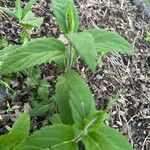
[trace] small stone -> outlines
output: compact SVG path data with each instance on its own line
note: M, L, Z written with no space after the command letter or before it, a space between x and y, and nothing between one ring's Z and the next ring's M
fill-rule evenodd
M104 76L96 75L96 79L101 80L103 77Z

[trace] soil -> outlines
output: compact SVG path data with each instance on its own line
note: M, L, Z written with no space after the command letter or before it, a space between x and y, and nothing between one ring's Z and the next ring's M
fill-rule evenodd
M83 61L79 58L76 65L74 67L85 79L90 86L96 101L96 105L98 109L105 109L108 105L109 101L108 100L119 92L119 96L117 101L115 101L113 107L110 107L110 119L105 123L119 130L129 139L135 150L150 150L150 43L145 40L146 33L150 30L150 19L143 17L143 14L140 10L138 5L133 5L132 1L126 0L81 0L83 1L76 0L75 3L79 11L80 18L81 22L80 27L80 31L89 28L98 27L117 32L129 41L134 46L135 50L134 54L130 56L112 53L103 59L103 64L97 68L97 74L92 74ZM56 24L52 11L51 0L41 0L38 4L34 6L33 11L39 16L44 16L44 23L40 29L33 29L32 34L32 38L44 37L42 36L48 37L52 36L58 38L61 33ZM8 103L8 99L1 87L0 94L0 114L3 119L0 125L0 134L7 132L18 114L23 110L26 105L30 105L27 99L22 96L18 99ZM15 44L19 44L18 34L21 30L15 20L7 15L0 13L0 32L2 37L6 37L10 45ZM57 76L61 73L55 64L46 64L41 67L43 72L43 78L47 79L52 87L55 85ZM0 6L14 6L14 1L0 0ZM32 130L36 130L42 123L42 118L38 118L33 121L34 126ZM12 85L19 82L18 78L12 79ZM12 112L6 111L9 104L13 111ZM23 93L25 89L21 88L21 92ZM15 89L20 88L16 84Z

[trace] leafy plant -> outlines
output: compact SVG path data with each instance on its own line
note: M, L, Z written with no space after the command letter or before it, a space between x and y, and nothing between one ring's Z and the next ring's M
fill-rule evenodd
M47 100L49 97L49 88L50 86L48 82L44 79L42 79L42 73L39 67L31 67L33 68L29 68L27 71L25 70L26 73L25 73L27 77L24 82L26 86L29 91L30 93L31 90L31 93L28 94L31 95L32 95L32 90L33 91L37 91L35 95L34 94L34 98L35 98L39 100Z
M64 33L70 44L66 45L57 39L51 38L41 38L32 40L20 46L11 46L0 51L0 56L1 66L0 71L2 75L21 71L27 68L47 62L55 61L65 66L64 74L59 77L56 86L56 93L54 97L58 108L57 115L53 118L58 120L56 121L52 121L53 125L47 126L29 135L29 128L24 127L25 131L22 128L22 132L16 127L14 134L9 133L0 137L0 145L3 149L28 150L62 150L60 149L69 150L77 150L83 148L87 150L131 150L132 148L128 141L118 132L115 130L106 126L104 122L108 117L107 112L100 110L101 111L96 110L93 97L88 86L85 82L71 67L76 54L80 55L81 57L93 72L95 72L98 61L98 56L103 57L109 52L117 52L130 54L134 51L132 47L126 40L116 33L104 30L105 29L90 29L82 32L78 32L79 23L79 19L76 7L74 5L73 0L53 0L52 2L56 19L60 28ZM29 114L27 112L17 119L18 128L20 127L19 123L24 122L24 117L29 118ZM20 135L24 135L24 132L27 132L26 136L18 136ZM24 126L29 126L28 121ZM15 129L12 126L12 131Z
M43 22L43 18L41 17L36 17L34 13L33 13L31 9L34 4L35 4L37 0L30 0L24 7L23 9L21 6L21 2L20 0L16 0L15 3L15 8L13 9L5 7L1 7L0 5L0 11L5 13L15 18L23 28L25 31L21 33L20 32L20 37L22 42L25 43L31 38L30 35L30 31L32 27L39 27L41 26Z
M0 49L1 49L7 46L8 44L8 42L6 38L4 36L1 40L0 38Z
M148 41L150 41L150 32L147 32L147 35L145 39Z
M42 73L39 67L32 67L27 70L26 70L22 73L27 77L24 82L25 85L28 92L28 98L30 101L31 105L33 108L30 114L33 117L40 116L52 109L54 107L51 99L50 98L50 86L48 82L44 79L42 79Z

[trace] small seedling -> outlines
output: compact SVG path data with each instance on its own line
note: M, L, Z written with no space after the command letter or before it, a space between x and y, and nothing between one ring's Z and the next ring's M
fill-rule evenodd
M105 56L107 53L115 51L116 52L125 53L129 54L133 52L133 48L126 40L116 33L97 28L98 29L89 29L82 32L78 32L79 24L79 18L77 10L72 0L52 0L54 11L54 13L59 26L70 43L67 45L56 39L52 38L42 38L36 39L19 46L11 46L0 51L0 61L4 63L1 64L0 72L2 75L20 71L43 63L53 61L62 65L65 66L64 73L58 78L54 97L58 108L57 117L60 118L59 121L54 122L54 125L49 125L30 135L29 134L30 118L28 113L24 113L17 119L9 133L0 137L0 149L30 150L80 150L84 147L85 150L132 150L132 147L129 142L125 139L123 135L118 132L114 129L108 127L103 123L108 117L107 112L100 110L96 110L94 99L86 82L72 69L71 69L74 57L77 53L80 56L91 70L92 72L96 72L96 68L99 60L97 56L101 55Z
M145 39L148 41L150 41L150 32L147 32L147 35Z
M41 26L43 22L43 18L41 17L36 17L34 13L33 13L31 9L34 4L35 4L37 0L30 0L24 7L23 9L21 6L21 2L20 0L16 0L15 3L15 8L13 9L5 7L1 7L0 5L0 11L5 13L15 18L24 30L24 32L20 33L20 38L21 42L25 43L29 40L31 39L30 34L30 30L34 27L39 27Z

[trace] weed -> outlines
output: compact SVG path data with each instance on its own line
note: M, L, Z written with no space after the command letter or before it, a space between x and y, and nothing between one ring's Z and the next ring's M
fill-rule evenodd
M52 38L41 38L32 40L20 46L11 46L0 51L0 61L3 62L1 65L0 71L2 75L20 71L42 63L54 61L65 66L65 73L59 77L56 86L56 93L54 97L58 108L58 113L52 120L53 125L46 126L30 135L29 134L30 118L28 113L24 113L17 119L9 133L0 137L0 149L31 150L71 150L77 150L84 147L87 150L130 150L133 148L126 139L118 132L116 130L106 126L104 122L108 117L106 111L102 110L96 110L94 99L87 84L85 82L71 67L76 54L80 55L81 57L93 72L95 72L99 59L97 61L97 54L104 57L107 53L115 51L117 52L129 54L133 52L132 46L123 38L116 33L97 28L98 29L89 29L82 32L78 32L79 24L79 19L77 10L72 0L52 0L55 15L59 26L65 35L69 42L68 46L56 39ZM17 15L20 22L22 18L22 11L18 5ZM27 84L30 85L31 81Z

